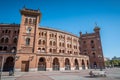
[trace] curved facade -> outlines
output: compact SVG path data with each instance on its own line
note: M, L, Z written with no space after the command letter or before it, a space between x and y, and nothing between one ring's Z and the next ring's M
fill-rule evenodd
M77 70L86 69L90 68L90 64L89 55L86 55L82 54L84 49L81 49L85 46L81 44L82 40L84 41L84 35L80 37L74 35L66 32L54 29L38 26L40 22L41 14L39 10L33 10L24 8L20 11L22 17L20 25L12 24L6 24L8 25L2 24L0 26L1 33L0 38L0 42L3 44L0 44L0 51L3 56L4 54L4 63L3 67L4 71L8 71L15 68L15 71L42 71L63 70ZM0 59L3 59L2 56ZM101 55L103 56L102 52ZM9 65L9 66L7 65L8 63ZM102 67L104 67L103 64ZM15 65L14 63L15 61Z

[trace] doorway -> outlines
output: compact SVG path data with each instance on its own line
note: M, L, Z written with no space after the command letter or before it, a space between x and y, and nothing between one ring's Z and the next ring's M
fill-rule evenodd
M29 70L29 61L22 61L21 67L21 71L24 72L28 72Z

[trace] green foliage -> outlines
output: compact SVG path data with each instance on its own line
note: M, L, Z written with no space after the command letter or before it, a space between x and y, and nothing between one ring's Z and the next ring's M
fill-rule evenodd
M120 66L120 60L112 60L111 59L110 64L113 64L115 66Z
M120 66L120 60L108 60L110 61L105 61L105 66L108 67L106 66L111 67L116 66Z
M105 61L105 66L110 66L110 64L111 66L110 61Z

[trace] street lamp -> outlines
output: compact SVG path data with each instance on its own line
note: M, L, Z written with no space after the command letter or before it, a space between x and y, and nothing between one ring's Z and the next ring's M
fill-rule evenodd
M98 55L99 61L100 59L99 63L99 67L102 72L102 67L100 63L101 63L101 60L102 56L100 55Z
M10 75L14 75L15 69L15 61L17 61L18 60L20 56L16 56L16 52L15 49L12 49L11 51L14 55L14 67L12 72L8 74Z

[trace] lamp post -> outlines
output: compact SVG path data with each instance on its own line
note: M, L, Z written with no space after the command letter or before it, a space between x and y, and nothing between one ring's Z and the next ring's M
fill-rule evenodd
M16 56L16 52L15 49L11 49L13 50L11 51L14 55L14 65L13 70L11 74L12 75L14 75L15 69L15 63L19 58L21 56Z
M99 61L100 59L99 63L99 67L102 72L101 60L102 56L100 55L98 55Z
M0 72L0 80L3 80L1 79L2 75L3 68L4 62L4 56L2 56L0 57L2 60Z

